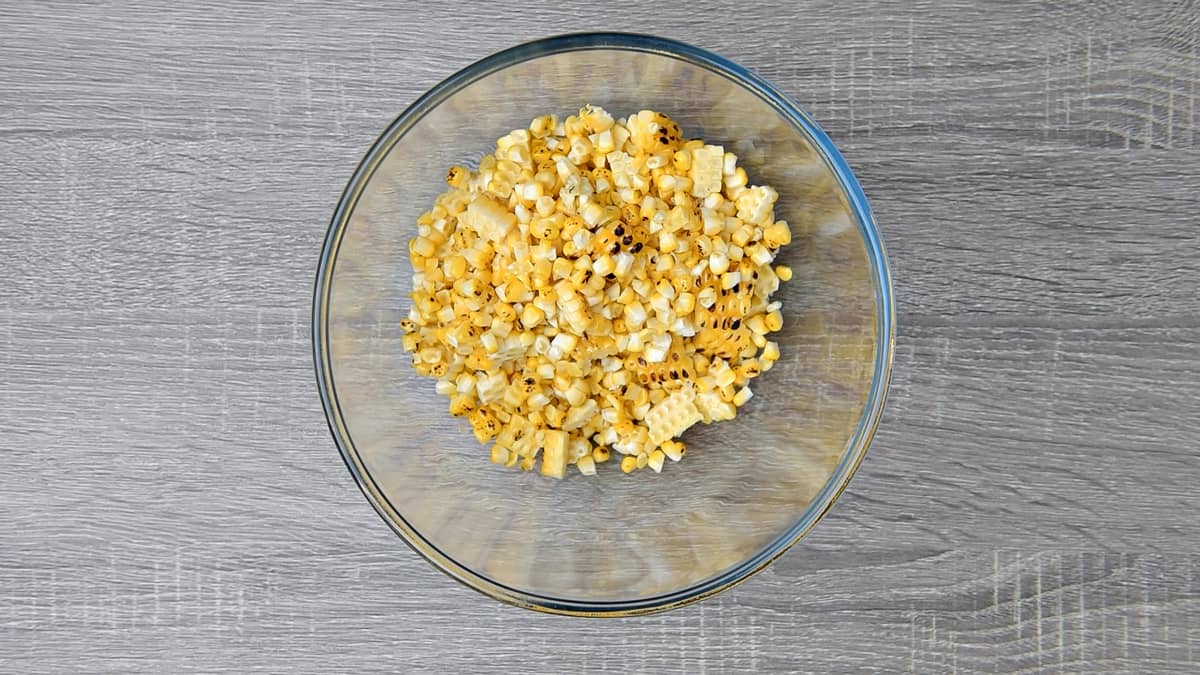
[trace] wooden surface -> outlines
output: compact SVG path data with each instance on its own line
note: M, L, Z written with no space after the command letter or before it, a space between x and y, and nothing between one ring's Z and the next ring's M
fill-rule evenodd
M265 7L199 0L188 3L8 3L0 8L0 329L0 672L252 672L257 671L598 672L1197 672L1199 668L1200 341L1200 149L1195 138L1200 78L1200 5L1194 2L912 3L654 3L537 2L522 12L359 1ZM869 194L890 248L900 307L895 374L889 407L871 453L846 495L809 539L748 583L697 606L649 618L596 622L544 616L500 605L443 577L400 543L359 494L329 438L312 376L307 317L317 255L334 203L358 159L390 118L437 80L498 48L547 34L584 29L651 31L691 41L748 65L803 103L840 144Z

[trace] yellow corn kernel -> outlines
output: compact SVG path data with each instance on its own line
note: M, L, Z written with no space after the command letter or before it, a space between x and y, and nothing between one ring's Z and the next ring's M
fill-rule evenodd
M475 409L473 398L465 395L460 395L451 399L449 403L449 411L452 416L465 416Z
M530 234L537 239L542 240L552 240L558 237L560 233L559 225L550 218L544 218L534 221L530 225Z
M764 319L764 324L768 332L776 332L782 329L783 323L782 316L780 312L777 310L769 313Z
M670 459L674 462L678 461L682 458L686 451L686 447L683 442L675 440L669 440L660 445L660 450Z
M421 336L416 333L407 333L402 338L402 348L407 352L412 352L418 349Z
M494 414L487 410L483 409L477 409L468 414L468 419L473 429L474 435L480 443L484 443L493 438L500 432L500 424Z
M603 446L596 446L592 452L592 458L597 463L602 463L607 462L610 458L611 454L608 448Z
M751 317L744 321L743 325L755 334L761 335L768 332L765 321L764 316L760 314Z
M764 243L769 248L775 249L788 244L791 242L791 234L788 224L784 221L777 221L776 223L764 229L762 237Z
M764 367L767 362L776 362L780 357L780 352L777 342L770 341L766 343L760 358L764 363Z
M482 348L477 348L466 358L466 366L474 370L483 371L488 371L492 369L494 364L492 360L485 352Z
M414 256L418 256L422 258L427 258L434 255L436 249L434 243L426 237L416 237L410 241L409 247L410 253Z
M540 308L530 303L525 305L522 311L521 320L522 325L527 329L532 329L539 325L545 318L545 314Z
M521 470L527 472L531 471L534 467L536 460L532 455L521 458L519 465Z
M515 321L517 317L516 312L512 305L507 303L496 303L493 307L493 313L494 321L498 320L502 322L510 324Z
M791 268L785 265L779 265L775 267L774 271L779 280L784 282L789 281L793 278L793 272Z
M737 229L731 236L731 242L739 247L745 247L753 237L754 229L748 226L744 225Z
M628 474L633 472L637 468L637 458L631 455L627 455L621 460L620 467L623 473Z
M497 443L491 448L490 457L491 462L495 464L503 464L507 462L509 458L509 453L507 449Z
M739 364L735 371L739 380L743 382L754 378L761 374L762 370L760 365L756 359L748 359Z
M660 449L656 449L650 453L647 459L647 465L656 473L661 473L665 458L665 453Z
M557 406L551 405L543 409L542 412L548 424L557 428L562 427L565 421L565 413Z
M696 296L688 291L680 294L676 297L674 309L677 315L685 316L692 313L695 309L696 303Z
M521 459L520 455L516 452L509 450L504 464L505 468L512 468Z
M749 386L745 386L738 390L731 401L736 407L741 407L753 397L753 393Z
M446 183L452 187L461 189L465 189L470 176L470 171L464 167L455 165L448 170L446 177Z
M530 133L537 138L543 138L552 133L557 125L557 118L553 115L543 115L532 120L529 129Z
M637 469L641 469L646 467L649 459L648 455L643 452L635 456L635 465Z

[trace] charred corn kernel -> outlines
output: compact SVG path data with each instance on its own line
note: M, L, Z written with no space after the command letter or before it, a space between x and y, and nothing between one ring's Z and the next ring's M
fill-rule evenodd
M517 319L516 312L512 305L505 303L498 303L494 305L493 313L494 315L494 320L498 320L510 324Z
M446 179L447 184L454 188L465 189L471 174L469 170L464 167L455 165L451 167L447 172Z
M790 267L783 265L779 265L775 267L774 271L779 280L785 282L790 281L793 277L793 273Z
M627 474L631 473L638 468L637 464L638 460L635 456L629 455L621 459L620 467L623 473Z
M735 370L739 380L746 381L754 378L760 375L762 371L761 367L756 359L747 359L742 362Z
M449 411L452 416L465 416L474 409L474 400L470 397L461 395L451 399L449 406Z
M410 333L402 336L402 347L407 352L412 352L416 350L420 343L421 335L414 333Z

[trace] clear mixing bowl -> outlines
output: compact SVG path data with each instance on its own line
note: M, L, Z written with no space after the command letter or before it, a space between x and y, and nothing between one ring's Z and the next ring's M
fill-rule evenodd
M809 531L833 504L863 458L884 405L893 348L894 308L886 257L863 191L829 138L796 104L765 81L722 57L685 44L653 37L618 34L579 34L540 40L497 53L451 76L415 102L388 127L357 168L337 207L322 252L315 290L313 328L317 380L333 435L353 476L377 511L406 542L449 575L497 599L533 609L576 615L628 615L677 607L721 591L760 570ZM590 102L621 116L646 108L665 112L680 122L685 134L737 152L753 183L772 185L779 193L776 216L790 222L794 240L777 259L794 269L794 279L780 288L786 327L776 336L783 356L774 368L754 381L755 396L733 421L694 427L685 434L688 457L656 474L647 470L624 476L612 460L590 479L572 471L561 481L494 466L464 420L450 416L431 379L417 376L401 346L400 320L408 313L412 271L406 250L418 217L445 188L444 174L452 164L475 165L500 136L544 113L570 114Z

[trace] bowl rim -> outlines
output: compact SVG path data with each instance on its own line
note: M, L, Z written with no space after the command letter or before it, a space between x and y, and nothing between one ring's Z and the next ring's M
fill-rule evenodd
M883 241L864 192L832 140L798 104L761 77L734 62L710 51L668 38L632 33L591 32L560 35L527 42L492 54L456 72L419 97L387 126L355 169L335 208L322 248L313 291L312 331L315 374L326 419L344 462L364 495L383 519L412 549L452 578L495 599L524 608L561 615L621 617L658 612L691 604L739 584L763 569L807 535L837 501L864 458L882 414L891 377L895 332L895 310L891 275ZM346 226L362 192L374 172L395 143L423 117L462 88L486 76L524 61L568 52L605 49L650 53L678 59L728 78L758 96L808 138L843 188L870 258L876 294L876 353L872 380L864 410L846 452L824 486L795 522L762 550L716 576L668 593L626 601L585 601L539 595L496 582L445 555L393 508L362 463L342 416L334 384L328 339L329 300L337 254Z

